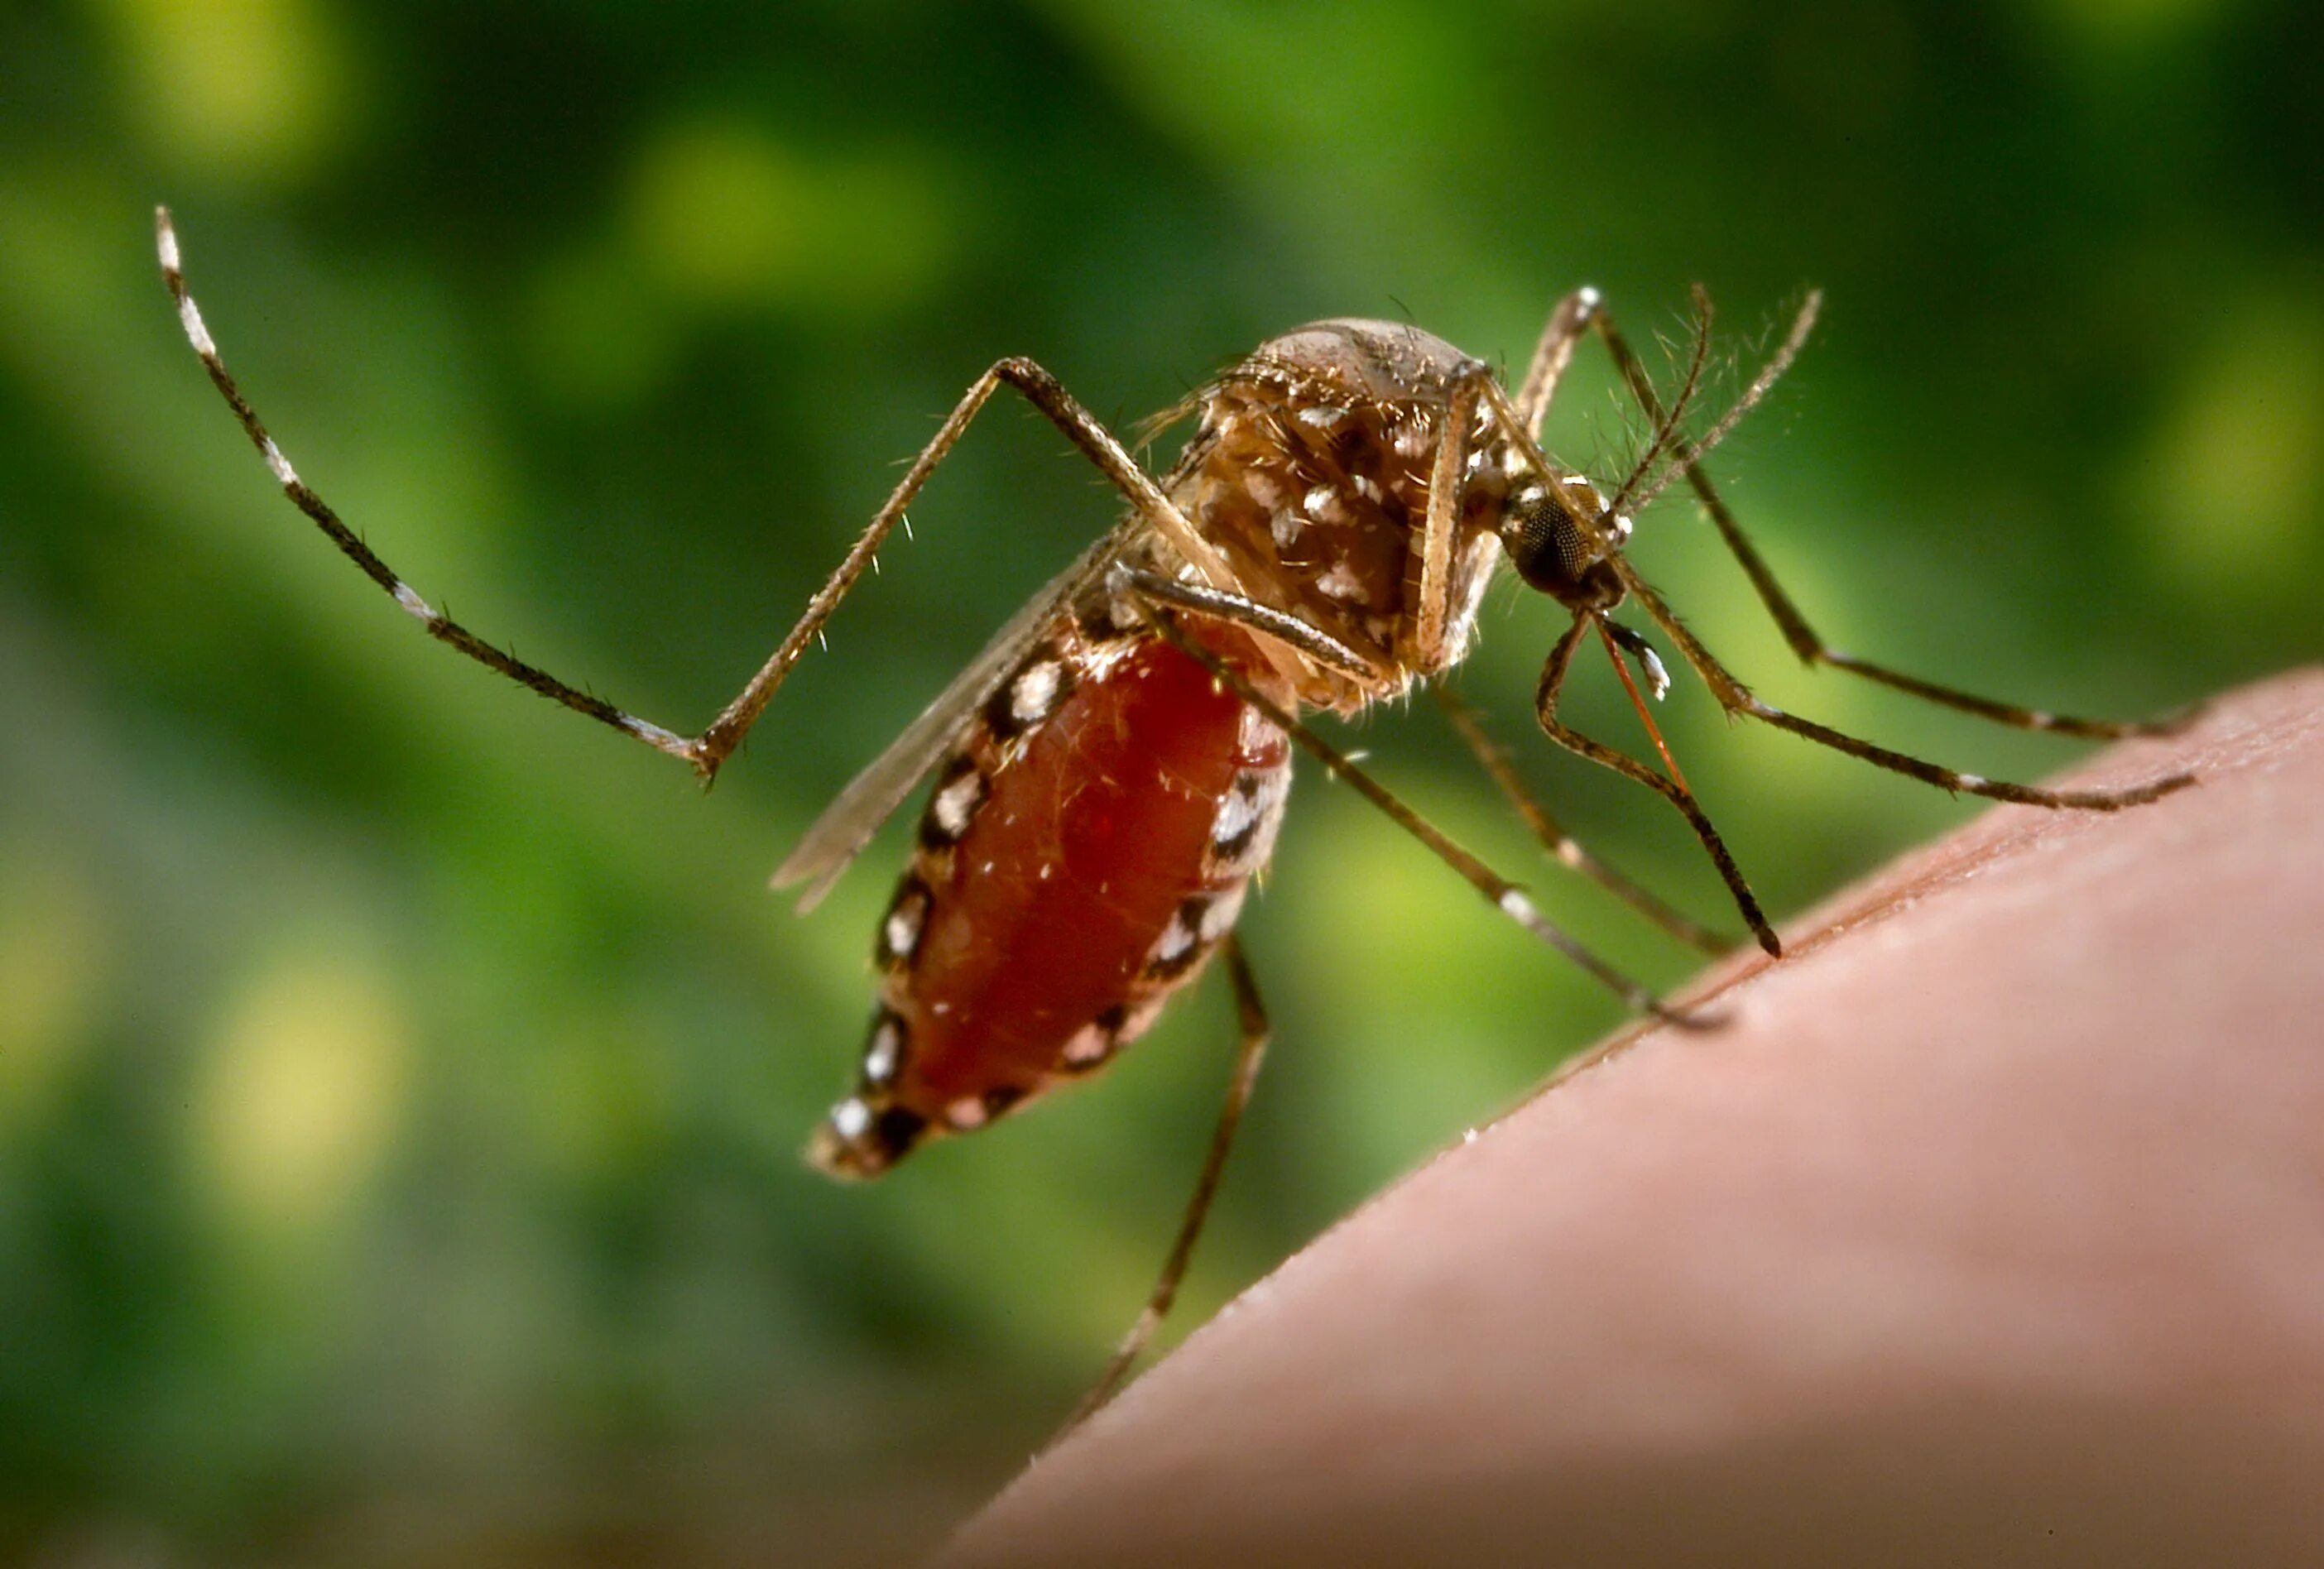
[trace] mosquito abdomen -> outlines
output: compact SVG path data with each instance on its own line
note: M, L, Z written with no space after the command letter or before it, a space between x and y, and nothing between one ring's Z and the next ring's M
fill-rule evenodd
M1286 739L1186 654L1141 633L1100 639L1064 618L996 694L937 780L922 821L919 842L876 938L882 981L855 1094L835 1109L809 1148L816 1163L842 1175L872 1176L931 1133L973 1130L1056 1084L1093 1072L1146 1029L1171 994L1195 977L1236 919L1250 880L1269 855L1290 772Z

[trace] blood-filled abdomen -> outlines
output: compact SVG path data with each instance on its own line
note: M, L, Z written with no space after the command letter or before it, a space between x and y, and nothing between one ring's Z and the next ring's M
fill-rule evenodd
M1193 978L1232 927L1250 880L1269 854L1290 772L1284 734L1187 654L1136 629L1119 631L1101 617L1062 621L998 689L936 780L911 865L881 923L875 951L883 978L855 1095L835 1109L809 1149L816 1163L846 1175L874 1175L933 1131L973 1130L1061 1079L1092 1072L1147 1027L1169 994ZM1265 680L1265 667L1238 633L1219 630L1208 641L1240 669Z

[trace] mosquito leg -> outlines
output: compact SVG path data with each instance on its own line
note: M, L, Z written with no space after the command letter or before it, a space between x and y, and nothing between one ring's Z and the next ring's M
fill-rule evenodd
M1880 746L1790 714L1757 697L1708 651L1621 552L1617 540L1586 515L1582 518L1591 540L1625 589L1677 648L1728 713L1754 718L1878 766L1954 792L2043 808L2111 811L2148 802L2196 782L2192 773L2172 774L2118 789L2047 789L1955 771ZM1506 433L1545 484L1556 484L1555 471L1526 433L1508 397L1489 385L1486 399ZM1659 793L1669 794L1670 782L1632 762ZM2153 733L2135 726L2087 732L2097 736ZM1692 448L1683 460L1694 474Z
M1824 665L1848 671L1923 699L2009 726L2096 739L2165 734L2181 729L2193 717L2191 710L2158 721L2124 723L2081 718L2019 706L1970 694L1891 669L1830 647L1813 629L1741 529L1701 463L1689 463L1684 471L1690 485L1796 656L1808 666ZM1590 320L1641 408L1658 424L1663 419L1662 404L1643 366L1608 312L1600 310Z
M1889 770L1946 789L2006 802L2046 808L2108 811L2145 804L2198 782L2192 772L2169 774L2118 789L2052 789L1993 780L1950 769L1881 747L1786 712L1747 694L1741 711L1774 726Z
M1063 431L1182 557L1216 589L1236 587L1231 570L1116 438L1045 370L1028 359L998 361L972 384L768 661L700 735L691 738L630 715L489 644L435 609L402 579L297 475L224 365L183 276L179 243L167 208L156 208L157 245L163 276L193 349L289 499L436 639L551 699L690 763L706 784L733 752L843 599L867 568L915 497L995 391L1004 385L1019 392Z
M1544 420L1581 337L1600 311L1602 299L1598 290L1585 286L1564 296L1554 309L1534 351L1524 383L1514 402L1519 421L1537 442Z
M789 670L862 573L926 481L996 390L1005 385L1019 393L1064 433L1214 589L1228 591L1238 586L1231 568L1112 434L1070 395L1053 375L1029 359L1012 357L997 362L971 386L835 573L812 599L794 630L700 738L696 766L706 778L725 760L765 707Z
M1503 913L1636 1009L1678 1026L1703 1028L1716 1021L1702 1014L1674 1008L1601 959L1543 917L1519 886L1504 878L1401 800L1215 654L1187 637L1162 602L1147 597L1144 575L1124 571L1116 574L1114 585L1142 607L1160 637L1206 668L1220 683L1254 707L1297 744L1452 868ZM1263 623L1242 617L1222 604L1198 614L1264 631Z
M1430 689L1455 730L1545 851L1562 863L1598 883L1674 937L1715 957L1733 947L1732 941L1699 925L1594 856L1571 836L1520 780L1505 749L1486 732L1475 709L1449 686L1439 681Z
M1748 716L1880 767L1956 793L1965 793L2009 803L2055 808L2112 811L2150 802L2197 782L2191 772L2172 773L2117 789L2052 789L1992 779L1954 770L1883 747L1786 712L1757 697L1719 662L1627 561L1615 555L1613 565L1633 597L1673 641L1727 712Z
M1388 675L1365 656L1297 617L1236 595L1188 585L1149 572L1117 565L1110 577L1109 586L1115 592L1129 590L1146 601L1227 621L1267 634L1318 663L1368 684L1384 683Z
M1270 1026L1259 992L1238 936L1231 933L1222 947L1237 1009L1239 1044L1226 1094L1204 1164L1182 1216L1180 1227L1147 1302L1101 1375L1050 1443L1072 1432L1111 1398L1170 1311L1214 1200L1231 1147L1254 1090L1270 1037Z
M182 274L178 242L166 208L157 209L157 245L163 278L176 303L184 332L208 375L262 456L287 498L431 636L536 692L674 756L695 761L695 743L666 728L632 715L487 643L432 606L394 572L297 474L226 367Z
M1418 560L1416 614L1400 638L1402 660L1409 669L1425 675L1442 669L1447 661L1446 642L1450 619L1453 537L1476 433L1476 417L1482 385L1492 378L1491 369L1481 362L1469 361L1458 374L1448 395L1431 474L1427 511L1415 549Z
M1558 698L1574 654L1594 619L1587 613L1578 615L1547 657L1536 696L1536 715L1542 729L1552 742L1650 789L1665 798L1685 818L1720 872L1754 937L1767 954L1781 956L1781 944L1727 847L1690 789L1632 758L1565 725L1556 716Z

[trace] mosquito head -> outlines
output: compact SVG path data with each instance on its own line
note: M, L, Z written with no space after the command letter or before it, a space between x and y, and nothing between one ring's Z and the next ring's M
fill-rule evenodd
M1605 498L1585 477L1564 475L1554 486L1534 480L1522 485L1508 497L1499 531L1504 548L1523 581L1577 611L1604 612L1618 605L1626 593L1600 540L1618 550L1629 536L1629 518L1607 514Z

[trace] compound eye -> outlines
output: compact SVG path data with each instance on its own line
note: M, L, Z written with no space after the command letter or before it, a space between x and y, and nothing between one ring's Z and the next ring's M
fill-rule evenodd
M1553 492L1539 485L1527 485L1514 494L1508 503L1499 534L1519 576L1532 587L1563 599L1573 591L1591 559L1583 531Z

